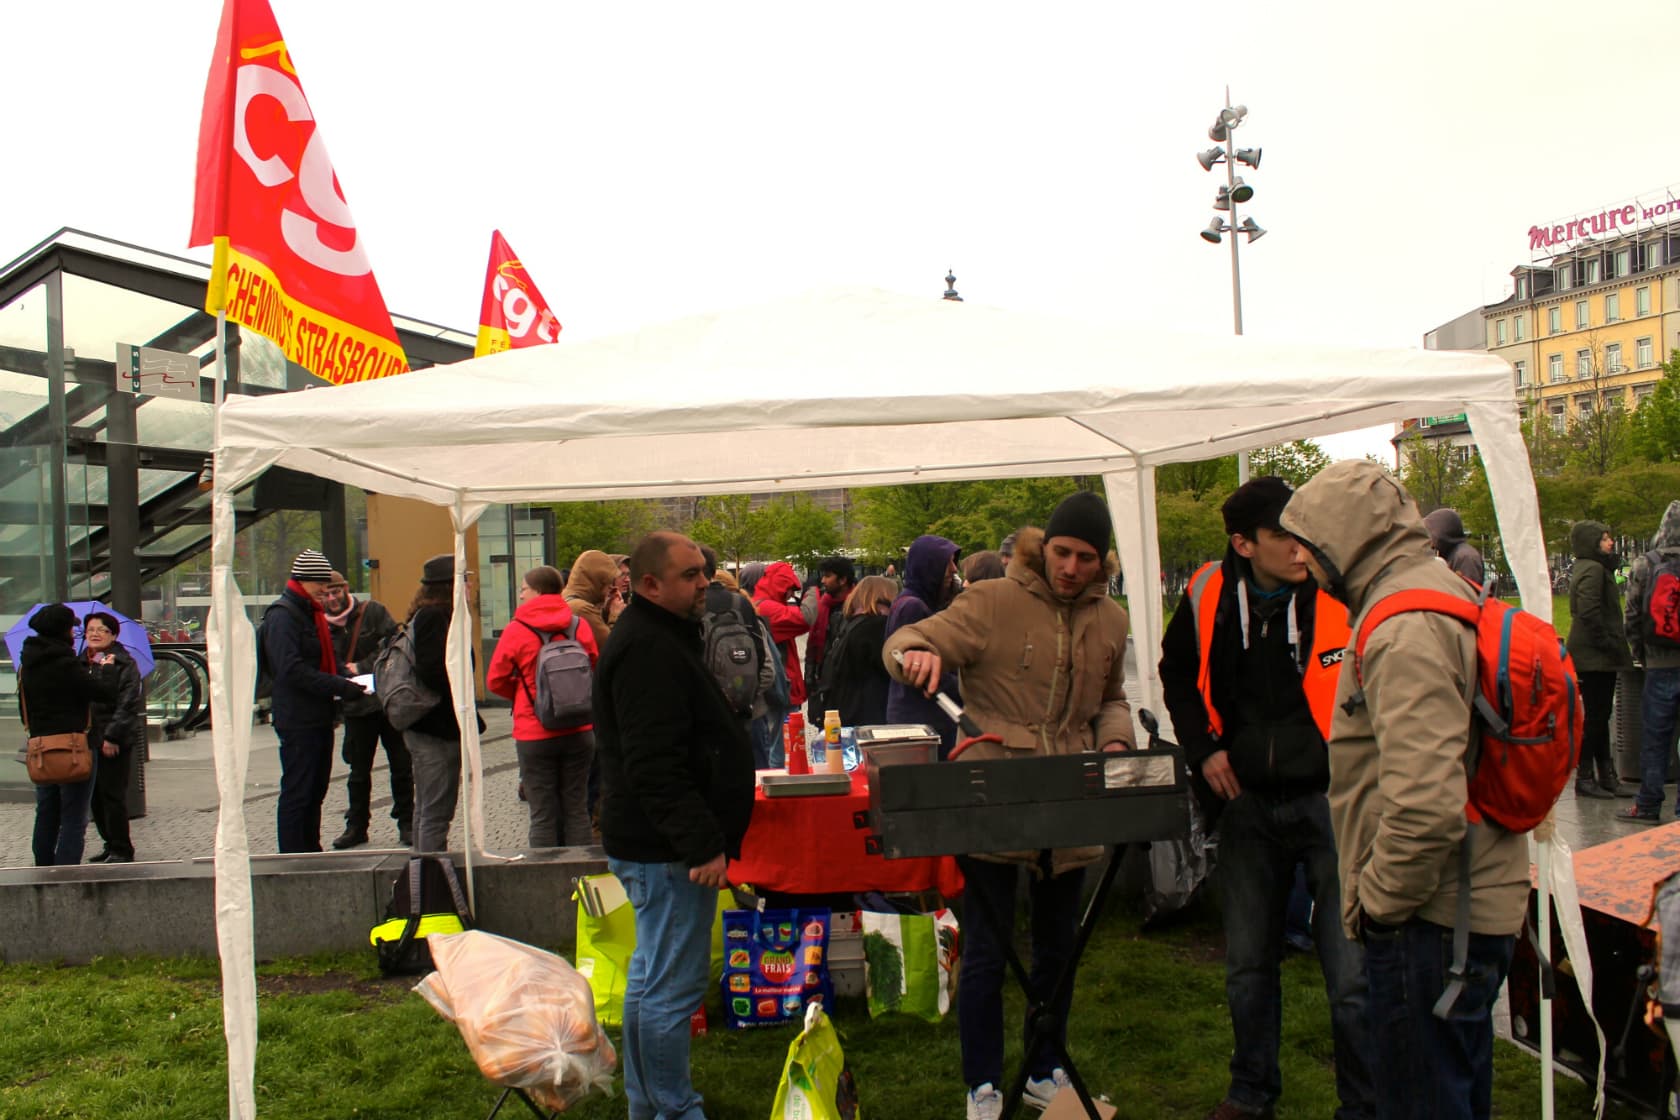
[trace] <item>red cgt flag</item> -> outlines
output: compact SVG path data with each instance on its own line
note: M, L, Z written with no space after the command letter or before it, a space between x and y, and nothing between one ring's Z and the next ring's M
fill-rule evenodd
M499 230L493 232L485 290L474 357L507 350L555 342L562 327Z
M267 0L225 0L206 90L198 146L196 191L190 245L215 244L215 260L204 306L273 340L290 360L336 385L408 372L409 367L328 156L327 149Z

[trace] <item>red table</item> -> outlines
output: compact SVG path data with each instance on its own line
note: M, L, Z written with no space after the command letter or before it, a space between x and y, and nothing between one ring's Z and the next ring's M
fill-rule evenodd
M953 857L886 860L871 841L868 825L868 784L863 769L852 771L849 795L768 798L761 787L757 793L751 824L743 842L742 857L729 865L730 883L790 894L936 891L948 898L961 894L963 879Z

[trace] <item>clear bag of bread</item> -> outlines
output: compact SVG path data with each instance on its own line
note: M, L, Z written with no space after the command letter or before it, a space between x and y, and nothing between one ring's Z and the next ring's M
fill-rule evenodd
M617 1053L597 1022L589 983L566 961L551 953L483 931L473 930L427 938L436 968L414 988L442 1015L456 1024L482 1074L496 1084L521 1089L547 1110L564 1111L593 1091L611 1095Z

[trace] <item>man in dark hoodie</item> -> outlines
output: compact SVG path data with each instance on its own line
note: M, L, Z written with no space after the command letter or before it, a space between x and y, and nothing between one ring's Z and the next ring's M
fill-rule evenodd
M1620 791L1610 752L1610 725L1617 673L1632 666L1625 634L1620 597L1613 572L1616 565L1614 542L1607 526L1593 520L1574 523L1570 536L1575 561L1570 572L1570 601L1571 625L1566 644L1577 671L1585 715L1576 786L1577 797L1610 798Z
M1480 552L1469 543L1460 515L1452 509L1443 507L1428 514L1424 519L1434 551L1456 573L1478 586L1485 582L1485 565Z
M1625 630L1634 659L1645 667L1642 702L1641 785L1634 805L1619 818L1635 823L1655 823L1659 820L1664 786L1675 747L1677 723L1680 719L1680 641L1664 636L1656 622L1660 617L1668 626L1680 621L1680 499L1669 503L1652 543L1652 550L1634 561L1629 578L1624 612Z
M689 1066L690 1017L705 999L717 891L727 886L727 859L738 856L753 807L755 789L752 753L747 731L704 662L701 632L708 582L700 547L679 533L656 532L641 540L629 558L634 594L600 660L594 683L595 722L603 782L601 832L609 866L625 887L636 917L636 946L629 965L622 1017L622 1062L630 1117L702 1118L701 1098L693 1086Z
M907 553L903 586L889 613L886 629L888 640L900 628L920 622L943 609L954 596L959 547L944 537L925 535L914 540ZM939 754L942 761L956 743L956 725L922 689L901 682L895 677L888 689L886 717L890 723L916 723L929 725L939 733L941 741ZM957 672L953 670L941 675L937 689L961 704Z
M807 684L808 701L807 722L813 726L821 727L824 713L820 706L822 700L815 685L821 678L824 658L839 628L846 599L856 585L856 571L851 559L841 556L829 556L818 564L819 594L806 596L812 627L807 640L803 678Z
M333 568L321 552L307 548L296 557L286 586L279 598L264 611L261 636L262 655L273 681L272 724L278 738L282 772L276 811L278 848L281 853L320 852L320 816L331 773L336 699L362 698L366 691L342 675L323 606Z
M1281 477L1259 477L1238 488L1221 507L1229 542L1225 557L1196 571L1164 635L1160 670L1168 710L1201 795L1218 827L1221 906L1226 942L1226 985L1234 1038L1229 1091L1208 1120L1270 1116L1282 1090L1279 1060L1284 913L1298 863L1304 865L1315 905L1313 925L1330 1008L1341 1119L1374 1116L1362 952L1341 931L1337 855L1326 794L1330 771L1326 743L1348 630L1345 608L1316 587L1307 570L1301 548L1278 524L1293 491Z

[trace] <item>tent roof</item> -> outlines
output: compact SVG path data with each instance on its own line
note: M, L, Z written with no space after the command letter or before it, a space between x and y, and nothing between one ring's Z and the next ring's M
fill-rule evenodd
M390 493L441 502L630 497L1112 471L1209 457L1282 440L1322 435L1483 402L1511 405L1508 363L1486 354L1266 343L1254 339L1189 337L869 290L843 289L678 320L625 335L525 349L331 390L229 400L223 410L222 445L239 480L275 463Z

